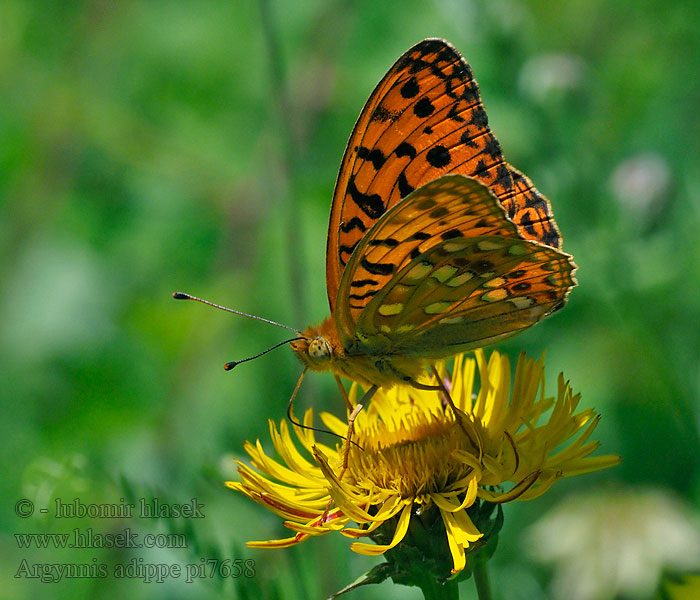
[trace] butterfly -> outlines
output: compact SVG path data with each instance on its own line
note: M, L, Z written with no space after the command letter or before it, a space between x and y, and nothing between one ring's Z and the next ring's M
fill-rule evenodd
M561 238L548 200L536 190L529 179L506 162L499 143L490 130L478 87L467 62L452 45L441 39L425 39L401 56L372 92L357 121L346 147L333 196L326 253L326 283L331 315L319 325L307 328L291 346L308 370L329 371L374 388L406 383L417 385L416 378L434 361L500 341L529 327L563 306L576 281L573 258L561 250Z

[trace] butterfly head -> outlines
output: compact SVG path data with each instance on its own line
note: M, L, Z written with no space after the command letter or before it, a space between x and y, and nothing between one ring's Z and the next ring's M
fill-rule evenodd
M307 351L309 356L315 361L322 362L329 360L332 353L332 349L329 340L322 336L318 336L309 342Z
M335 348L338 342L331 319L328 319L320 325L307 328L303 333L303 337L290 343L292 348L305 366L314 371L324 371L332 369L332 362L336 355Z

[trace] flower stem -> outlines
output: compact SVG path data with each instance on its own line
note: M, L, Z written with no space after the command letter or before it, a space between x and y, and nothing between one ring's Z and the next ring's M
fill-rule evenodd
M492 600L492 598L488 576L488 568L487 560L479 560L477 559L474 566L473 575L477 591L478 600Z

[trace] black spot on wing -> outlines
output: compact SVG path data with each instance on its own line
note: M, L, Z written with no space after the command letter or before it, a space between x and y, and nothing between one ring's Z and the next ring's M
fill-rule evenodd
M502 151L499 143L493 135L488 135L485 143L483 151L487 154L492 158L495 159L500 157Z
M479 99L479 93L478 86L475 81L472 80L468 85L466 85L463 91L462 96L463 99L470 104L477 102Z
M339 254L341 255L344 253L350 256L359 242L359 240L358 240L351 246L343 245L339 246ZM346 261L343 262L346 263Z
M530 214L525 214L520 220L518 225L524 229L528 233L533 236L535 236L536 232L534 228L534 225L529 215Z
M412 98L416 96L419 92L419 87L417 81L415 77L412 77L404 83L400 89L400 92L403 98Z
M449 47L445 46L444 40L436 39L428 39L420 42L419 46L420 50L423 55L447 51L449 52L450 56L454 56L454 54Z
M428 97L423 97L415 104L413 110L415 115L420 118L425 118L429 116L434 112L435 108Z
M364 223L359 217L356 216L346 223L340 223L340 229L343 233L347 233L353 230L353 229L357 229L364 233L367 229Z
M398 240L391 238L387 238L385 239L374 239L369 241L368 244L370 246L384 246L392 248L398 246L400 242Z
M365 194L359 191L355 185L353 174L349 180L347 190L352 200L365 215L372 219L376 220L384 213L385 209L382 199L378 194Z
M386 158L383 153L379 149L375 148L371 150L363 146L359 146L357 149L357 156L362 159L371 161L376 171L382 167L386 160Z
M542 197L534 193L528 194L523 194L525 201L525 207L532 208L542 208L546 207L546 203Z
M463 233L461 231L454 229L450 230L442 233L440 236L443 240L453 239L454 238L463 237Z
M484 107L480 105L476 106L472 109L472 116L469 122L470 125L474 125L480 128L482 128L488 125L488 120Z
M436 62L448 62L448 63L461 60L458 54L457 56L454 51L448 47L443 44L441 49L437 55Z
M484 176L488 170L484 160L479 160L472 174L472 176L477 177Z
M414 191L415 188L408 183L405 172L403 170L399 175L397 180L397 184L401 198L405 197L409 194Z
M420 58L409 57L409 72L414 74L427 69L431 74L440 79L444 80L448 77L447 73L440 68L436 63L445 62L449 63L443 67L446 70L450 63L455 63L460 61L460 57L452 50L443 45L429 50L425 51ZM432 58L427 62L422 57L432 53L436 53L436 57Z
M459 113L458 106L457 104L453 104L450 109L446 117L457 122L464 122L465 120ZM448 95L452 95L449 92Z
M398 111L391 111L380 105L375 108L372 114L371 120L380 122L395 121L402 113Z
M525 182L524 177L521 173L514 171L513 171L511 175L516 185L524 184Z
M456 101L460 99L458 94L455 90L463 85L463 78L468 74L461 60L459 62L453 65L452 71L445 80L444 84L445 90L445 94ZM450 115L447 115L451 118L454 113L456 116L456 110L453 114L453 109L457 107L457 103L455 103L450 111ZM455 120L464 120L459 118Z
M465 145L472 148L478 148L478 144L474 140L468 129L465 129L460 138L460 142Z
M369 261L365 258L362 258L360 263L362 267L370 273L376 275L384 275L384 276L392 274L396 270L396 266L394 264L386 263L373 263Z
M502 187L508 190L511 190L513 186L510 171L504 164L500 164L497 168L496 175L494 182L495 185ZM513 212L513 215L508 214L511 219L514 215Z
M415 74L430 67L430 63L426 62L421 57L416 59L411 59L411 63L408 71L412 74Z
M450 153L448 149L441 145L434 145L426 154L426 159L430 165L436 168L440 168L445 166L450 163L451 159Z
M420 240L418 241L423 241L431 238L432 236L429 234L425 232L420 231L415 233L408 238L409 241Z
M429 217L432 219L438 219L449 214L449 210L447 208L443 207L437 207L429 213Z
M543 243L552 247L558 248L560 243L560 237L553 227L549 227L544 234L540 239Z
M378 285L379 281L372 279L364 279L360 280L356 280L351 282L350 285L352 287L363 287L369 285Z
M404 141L400 143L397 147L394 152L398 158L407 157L411 159L416 158L416 149L409 143Z
M452 74L453 77L459 78L460 81L468 80L472 80L472 73L470 68L468 64L459 56L459 60L453 65Z
M416 203L416 208L419 210L427 210L436 206L437 202L431 198L425 198Z
M366 298L374 296L377 292L377 290L371 290L363 294L349 294L348 298L352 299L357 300L362 300Z

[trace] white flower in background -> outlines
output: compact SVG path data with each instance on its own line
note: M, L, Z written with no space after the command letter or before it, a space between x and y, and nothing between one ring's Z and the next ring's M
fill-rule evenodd
M553 92L560 90L573 90L582 86L586 73L586 68L582 59L578 56L566 54L541 54L531 58L523 65L519 77L519 86L523 94L537 101L542 102Z
M700 568L700 529L684 507L676 500L663 491L628 489L587 495L566 500L531 528L528 547L531 553L539 562L554 563L553 598L569 600L606 600L623 596L627 598L651 598L658 586L664 572L683 573Z
M629 214L637 215L645 221L655 216L663 204L668 193L671 181L671 172L667 160L659 154L651 152L636 154L620 163L615 169L610 178L610 189L622 208L628 209Z

